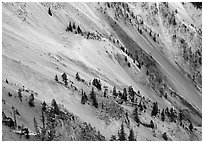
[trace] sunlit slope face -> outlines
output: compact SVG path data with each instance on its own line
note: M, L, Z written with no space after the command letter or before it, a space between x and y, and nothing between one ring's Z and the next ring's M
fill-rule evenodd
M2 78L4 85L7 78L11 84L4 91L4 96L10 90L14 93L20 88L24 88L36 92L35 98L39 100L39 106L42 101L50 103L53 98L66 109L75 115L81 120L90 124L104 136L109 140L113 134L117 134L120 124L125 120L125 114L119 121L111 117L116 114L116 110L112 113L101 113L102 109L98 110L88 105L81 105L81 92L84 91L89 95L92 86L90 86L94 78L100 79L103 89L108 88L107 94L112 98L110 100L103 97L104 92L96 90L100 108L102 103L110 105L115 108L121 108L130 115L131 122L129 126L133 127L138 133L138 140L146 140L142 133L143 131L149 135L148 139L153 140L161 140L163 137L154 137L147 127L136 128L137 125L132 116L133 107L127 104L118 105L118 101L112 100L113 88L114 86L122 92L130 86L144 97L144 101L151 101L148 106L151 107L153 102L157 102L161 110L167 107L172 107L178 111L182 110L186 119L188 119L195 125L201 127L202 123L202 84L201 77L202 71L201 64L202 32L200 28L201 23L196 22L190 11L191 5L178 3L2 3ZM62 73L66 73L69 81L69 87L73 81L73 88L66 88L60 84L55 82L55 75L58 75L60 82ZM140 116L142 122L159 121L159 119L153 119L148 111ZM30 122L35 114L40 120L40 111L36 110L30 118L25 123L22 118L22 124L29 122L28 127L34 130ZM171 136L173 140L187 140L188 136L181 130L182 139L177 136ZM161 126L157 126L160 133L169 127L166 123L161 122ZM78 82L75 77L77 72L86 82ZM23 105L22 111L26 112L27 104ZM171 124L173 130L178 127ZM193 9L198 12L197 19L200 11L197 9ZM71 22L72 31L69 26ZM138 102L143 99L138 98ZM129 131L127 126L125 131Z

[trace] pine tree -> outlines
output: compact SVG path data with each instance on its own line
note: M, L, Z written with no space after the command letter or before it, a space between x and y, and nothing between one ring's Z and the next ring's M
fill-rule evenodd
M45 111L46 109L46 105L45 100L42 104L42 110Z
M12 97L12 95L9 91L8 93L8 96L11 97Z
M155 116L155 118L158 112L158 106L157 102L154 102L153 104L153 108L151 114L151 116Z
M78 72L76 74L76 78L79 82L81 79Z
M16 114L16 109L12 106L14 118L14 127L16 128L17 127Z
M57 103L55 99L52 99L51 106L53 107L54 111L55 114L59 114L59 108Z
M41 111L42 113L42 119L43 127L41 131L42 141L44 141L46 132L45 125L45 120L43 107Z
M66 87L68 83L67 80L67 76L64 72L62 75L62 79L65 84Z
M96 95L94 91L94 88L92 88L92 90L90 94L90 97L92 101L92 105L96 108L98 108L98 103L96 97Z
M34 96L32 92L31 95L29 97L29 104L31 107L35 107L34 102Z
M72 26L70 21L68 28L68 31L73 32Z
M50 8L49 6L48 13L51 17L52 15L52 13Z
M56 114L54 110L52 108L49 113L48 111L48 113L46 117L47 117L46 128L45 130L47 139L45 140L51 141L55 139L56 137L56 128L55 130L56 125L56 121L55 114ZM55 102L56 103L54 100L53 103ZM54 105L56 105L55 103Z
M37 139L39 137L40 133L37 121L36 120L34 116L34 126L36 134L37 134Z
M106 98L107 93L107 89L104 89L104 97Z
M138 114L138 108L136 106L135 109L133 111L134 120L139 124L140 122Z
M167 141L168 139L166 132L165 131L162 135L163 139Z
M165 115L164 110L163 108L161 115L161 120L164 121L165 119Z
M134 98L135 93L131 85L128 89L128 94L129 92L130 99L133 104L134 100L135 96Z
M124 126L122 122L121 127L121 128L118 133L118 140L121 141L125 141L126 140L125 136L126 136L124 129Z
M59 82L58 77L59 76L55 75L55 81L58 82Z
M193 127L193 126L191 122L190 123L189 125L189 129L192 133Z
M80 35L82 32L82 31L78 25L77 30L77 31Z
M76 29L75 23L73 23L73 29Z
M6 78L6 82L8 85L8 80Z
M127 57L125 55L125 62L127 62Z
M170 111L170 116L171 122L173 122L175 117L173 108L171 108Z
M135 141L134 134L134 132L132 128L131 127L130 132L128 138L129 141Z
M182 122L183 118L182 110L180 110L179 113L178 117L180 122Z
M2 112L2 121L7 119L6 115L5 114L3 110Z
M45 102L45 101L41 104L42 106L41 110L42 116L41 114L42 119L43 127L41 131L41 137L42 141L44 141L46 132L45 125L45 120L44 113L46 110L46 106L47 106Z
M29 139L30 138L29 133L29 131L27 127L26 129L25 127L24 132L26 139Z
M110 141L116 141L116 136L114 135L112 135Z
M81 104L85 104L85 99L83 95L82 94L81 100Z
M127 101L127 91L125 87L123 90L123 98L122 96L123 100Z
M22 90L18 89L18 96L21 101L22 101L22 96L21 91Z
M84 92L81 99L81 103L84 104L87 102L88 98L85 92Z

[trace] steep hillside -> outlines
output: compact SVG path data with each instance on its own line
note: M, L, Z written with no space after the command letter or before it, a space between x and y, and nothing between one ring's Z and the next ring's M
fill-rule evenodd
M198 21L202 16L202 11L196 8L190 3L125 3L121 2L105 3L97 3L2 3L2 124L2 140L10 140L117 140L155 140L202 140L202 42L202 20ZM197 11L196 19L190 11Z

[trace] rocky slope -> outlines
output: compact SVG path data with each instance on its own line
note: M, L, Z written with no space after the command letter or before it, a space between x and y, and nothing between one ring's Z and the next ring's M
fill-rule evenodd
M189 3L148 3L144 2L134 3L113 2L103 3L2 3L2 116L3 120L2 135L2 140L122 140L122 133L127 140L131 129L133 130L134 140L202 140L202 19L202 10ZM124 135L122 129L122 123L124 127Z

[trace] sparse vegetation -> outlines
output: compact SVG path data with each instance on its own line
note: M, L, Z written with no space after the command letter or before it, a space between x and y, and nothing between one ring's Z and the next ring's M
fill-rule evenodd
M57 141L65 140L74 141L105 141L107 136L110 141L163 140L200 140L202 136L202 128L200 104L194 104L199 102L202 85L202 30L182 16L182 11L186 8L183 4L184 9L175 9L174 5L167 3L146 2L142 3L132 2L107 2L78 5L80 4L52 3L17 3L2 3L3 9L3 17L8 16L12 23L3 18L3 37L2 46L3 50L2 117L3 139L19 140ZM15 17L23 20L19 26L27 24L26 30L31 34L24 40L20 40L15 36L27 34L23 31L19 32L12 26L17 24L11 19ZM95 15L92 9L102 12ZM39 43L39 39L44 40L43 45ZM9 32L11 27L15 34ZM196 87L188 86L189 82ZM13 15L8 14L12 10ZM61 72L60 76L55 74ZM46 24L41 22L48 21ZM36 7L37 11L33 11Z

